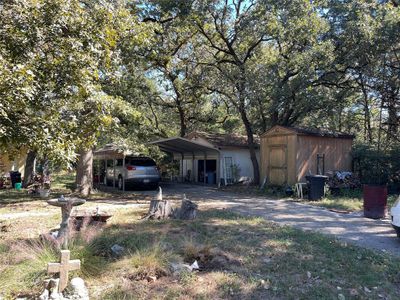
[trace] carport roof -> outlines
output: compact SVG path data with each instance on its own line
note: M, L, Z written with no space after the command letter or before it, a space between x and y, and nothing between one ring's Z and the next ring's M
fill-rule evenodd
M140 156L140 154L124 148L112 143L108 144L101 148L96 150L93 152L94 158L95 159L102 159L106 158L109 159L118 158L122 158L128 155L133 155Z
M162 151L172 153L197 153L202 152L200 153L213 152L220 152L217 148L212 147L181 137L173 137L171 138L163 139L148 143L153 145L157 145Z

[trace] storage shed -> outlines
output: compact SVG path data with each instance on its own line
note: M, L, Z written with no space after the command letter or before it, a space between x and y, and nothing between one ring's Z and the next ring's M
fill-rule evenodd
M319 174L324 175L328 172L333 171L351 171L352 163L351 152L354 135L333 131L280 126L278 125L273 127L262 135L260 143L261 177L262 179L266 178L268 183L276 185L283 185L287 184L292 185L298 182L305 182L305 176L309 174Z

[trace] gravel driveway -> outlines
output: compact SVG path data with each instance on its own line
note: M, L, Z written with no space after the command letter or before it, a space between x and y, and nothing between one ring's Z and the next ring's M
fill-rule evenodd
M389 219L379 220L375 220L364 218L360 213L344 214L333 212L320 207L282 200L271 200L259 197L241 195L220 191L216 188L210 187L187 185L175 185L165 186L163 191L164 197L172 197L176 198L185 193L189 199L202 202L206 202L211 205L217 207L227 207L232 210L247 215L260 216L283 225L288 225L305 230L311 230L331 235L343 241L353 243L360 246L390 253L395 255L400 256L400 240L391 226Z

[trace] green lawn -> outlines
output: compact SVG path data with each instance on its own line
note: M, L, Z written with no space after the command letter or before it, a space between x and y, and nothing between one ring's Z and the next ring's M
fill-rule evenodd
M103 231L90 230L75 239L71 246L72 258L81 258L82 270L77 274L85 278L93 299L339 299L399 299L400 260L391 256L352 246L316 233L305 232L289 227L281 227L268 222L261 218L244 217L226 210L201 210L197 219L193 221L138 221L139 216L145 211L126 209L118 212ZM51 246L43 244L33 236L22 238L23 232L20 227L36 224L36 230L44 231L54 227L60 221L56 218L50 218L41 223L33 217L11 227L10 231L2 234L0 245L0 285L5 299L11 299L18 294L33 296L40 292L40 282L45 276L45 266L47 262L56 260L58 254ZM184 273L174 276L169 271L169 262L184 261L191 263L196 258L203 270L192 273ZM117 258L112 257L110 247L117 243L125 248L124 256ZM156 276L156 282L148 282L148 276Z

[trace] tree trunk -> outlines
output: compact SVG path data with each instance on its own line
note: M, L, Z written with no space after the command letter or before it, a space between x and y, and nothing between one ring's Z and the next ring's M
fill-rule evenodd
M78 154L79 156L77 164L76 183L76 191L80 193L81 195L86 196L90 194L92 190L93 176L92 172L93 166L93 153L92 149L88 149L82 148Z
M369 144L371 144L373 140L372 133L371 122L371 118L369 106L369 99L368 92L366 89L363 78L360 74L360 85L362 90L364 103L363 102L364 110L364 140L368 141Z
M267 127L267 122L266 117L264 111L264 107L263 107L261 99L258 96L257 100L259 112L260 117L261 121L261 125L263 133L264 132L266 132L268 128Z
M180 101L176 103L178 103L178 109L180 121L180 136L183 137L186 135L187 128L186 123L185 117L185 113L181 105Z
M253 184L259 184L260 180L259 166L255 150L256 146L254 142L253 132L252 127L247 115L245 107L246 99L246 74L244 64L239 64L240 72L240 79L237 85L238 95L238 103L237 107L241 116L242 121L245 127L247 136L247 140L250 154L250 158L252 162L253 168L254 179Z
M396 137L398 136L399 121L400 121L398 108L396 106L396 99L397 97L396 92L391 89L388 99L387 108L388 115L387 122L388 127L387 142L389 143L393 141L396 141Z
M259 165L256 155L256 146L254 142L253 132L249 121L246 113L244 109L241 109L240 112L243 124L244 124L246 131L251 161L252 161L254 178L254 184L259 184L260 180Z
M29 184L32 178L32 176L34 172L34 168L36 157L36 152L30 150L27 155L24 171L24 175L23 186L25 189Z

